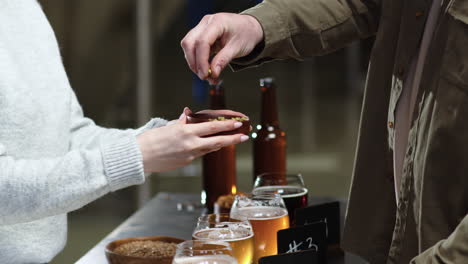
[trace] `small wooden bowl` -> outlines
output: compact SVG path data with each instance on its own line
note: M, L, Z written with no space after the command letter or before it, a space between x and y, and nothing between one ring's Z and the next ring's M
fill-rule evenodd
M105 253L109 264L171 264L174 257L164 257L154 258L136 257L123 255L115 253L114 250L120 245L135 241L159 241L179 244L185 240L177 238L164 236L149 236L147 237L135 237L118 240L112 242L107 245L105 249Z
M206 110L202 112L204 113L195 113L188 116L187 117L187 122L193 124L197 123L210 122L215 122L218 118L222 117L228 120L234 118L242 118L246 116L241 116L231 115L216 113L216 109L212 111ZM212 136L222 135L226 135L243 134L247 135L249 134L251 129L250 120L245 120L239 122L243 123L241 127L234 130L218 133Z

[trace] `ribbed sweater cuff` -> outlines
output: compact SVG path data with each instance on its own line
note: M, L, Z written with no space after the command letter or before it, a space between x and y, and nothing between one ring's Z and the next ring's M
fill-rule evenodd
M120 138L119 140L110 142L103 142L101 145L105 173L107 177L111 191L115 191L129 186L143 183L145 179L141 152L136 141L136 136L131 135Z

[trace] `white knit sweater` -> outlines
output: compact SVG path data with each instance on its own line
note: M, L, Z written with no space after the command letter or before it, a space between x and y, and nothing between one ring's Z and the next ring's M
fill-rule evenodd
M127 130L105 129L97 126L89 119L85 118L65 73L54 34L45 16L36 0L0 0L0 263L47 263L65 246L67 231L67 212L77 209L109 192L144 182L142 159L135 138L137 133L149 128L165 125L166 121L159 119L154 119L140 130Z

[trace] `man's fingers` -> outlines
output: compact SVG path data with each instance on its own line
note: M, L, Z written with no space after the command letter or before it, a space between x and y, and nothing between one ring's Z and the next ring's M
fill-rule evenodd
M218 39L216 42L211 45L211 47L210 56L214 56L215 55L222 49L224 45L222 45L221 41Z
M227 65L236 55L237 54L236 47L233 45L226 45L226 46L222 48L219 52L213 59L211 63L211 65L212 73L211 78L218 79L222 71Z
M195 72L201 80L204 80L209 77L209 60L210 46L207 42L203 41L199 41L196 45L195 49L196 63L196 72Z
M213 49L218 39L222 37L223 33L223 28L220 23L215 16L207 16L204 29L200 38L198 38L195 49L197 68L197 73L200 79L204 80L210 77L209 70L210 66L209 59Z
M196 135L201 137L215 134L226 131L230 131L238 128L242 126L242 123L237 121L229 120L227 121L216 121L206 122L194 124L189 124L192 133Z
M185 58L190 69L195 73L197 73L196 50L197 39L200 39L204 30L206 23L203 23L203 19L198 25L191 30L187 34L182 40L181 42L181 46L184 52Z
M193 31L189 31L185 37L182 40L180 44L183 50L186 61L190 69L193 71L192 67L194 64L194 59L193 52L194 48L192 44L191 46L192 40L194 38L191 38L192 32Z
M208 77L209 62L209 58L212 51L212 47L223 34L223 29L219 22L214 15L207 15L202 19L198 25L189 32L185 38L181 41L181 45L184 51L185 57L190 68L202 81Z

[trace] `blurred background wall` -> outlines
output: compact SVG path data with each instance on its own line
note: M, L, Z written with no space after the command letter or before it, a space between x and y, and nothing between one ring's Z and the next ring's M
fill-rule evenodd
M277 61L263 66L234 73L228 70L223 74L229 108L246 113L254 122L259 121L260 107L260 92L257 79L267 76L275 76L278 87L278 99L281 127L288 133L288 171L302 173L311 195L320 195L346 197L350 183L365 75L372 40L366 40L329 55L310 59L302 62L292 61ZM66 1L62 0L40 0L46 14L56 32L67 73L87 116L92 117L99 125L122 128L136 127L136 43L136 23L135 0ZM152 1L153 75L152 115L169 119L176 119L185 105L197 110L207 108L206 85L197 81L186 65L179 42L204 13L223 12L238 12L256 4L257 0L172 0L168 1ZM66 249L51 263L72 263L136 210L136 188L132 187L106 196L78 211L71 213L69 217L69 239ZM160 191L201 192L200 161L176 171L152 176L151 191L153 195ZM251 142L238 147L238 185L240 190L249 191L252 183Z

